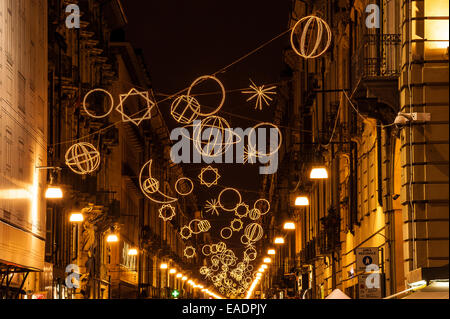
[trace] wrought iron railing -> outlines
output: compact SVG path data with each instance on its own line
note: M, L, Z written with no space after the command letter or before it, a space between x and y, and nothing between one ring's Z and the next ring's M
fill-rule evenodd
M400 34L365 34L352 57L353 83L354 86L361 78L386 78L397 77L400 72L401 39Z

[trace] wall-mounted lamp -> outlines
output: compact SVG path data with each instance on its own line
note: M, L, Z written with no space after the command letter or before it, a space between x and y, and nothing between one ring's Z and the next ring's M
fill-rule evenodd
M295 224L294 222L285 222L283 228L286 230L294 230L296 229Z
M284 238L282 237L276 237L274 241L274 244L284 244L285 242Z
M328 177L328 173L325 167L313 167L310 173L310 179L327 179Z
M84 217L82 213L80 212L72 212L69 218L70 223L71 222L82 222L84 219Z
M295 206L307 206L309 205L309 201L308 197L304 196L297 196L295 200Z

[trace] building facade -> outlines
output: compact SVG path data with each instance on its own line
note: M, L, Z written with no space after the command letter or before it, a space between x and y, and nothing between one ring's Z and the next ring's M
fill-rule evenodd
M286 244L278 247L275 267L265 281L264 293L269 297L324 298L337 288L352 298L378 298L391 296L410 288L414 283L448 278L448 30L448 16L441 16L449 6L440 1L293 1L290 28L302 17L314 14L328 23L332 32L332 43L323 55L314 59L302 59L289 48L283 53L287 68L283 75L284 82L279 91L275 119L283 128L284 144L280 153L280 169L275 176L267 177L263 184L262 192L269 193L278 213L267 225L271 231L267 244L272 245L275 236L285 236ZM369 294L361 288L371 270L363 269L357 264L359 251L364 248L373 252L380 280L380 287ZM393 124L399 112L419 114L419 120L400 125ZM311 168L327 168L327 179L310 179ZM379 9L379 27L367 21L374 3ZM309 206L295 207L294 200L299 196L308 197ZM296 230L284 230L283 225L287 220L296 222Z
M1 0L0 5L0 161L0 298L31 298L33 293L37 293L43 290L40 275L44 269L45 235L45 203L44 196L47 170L41 169L47 165L47 80L46 76L47 62L47 4L45 0L22 1Z

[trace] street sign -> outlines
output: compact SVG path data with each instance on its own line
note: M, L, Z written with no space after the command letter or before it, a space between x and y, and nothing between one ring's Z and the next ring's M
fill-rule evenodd
M374 264L378 266L379 266L379 257L378 248L376 247L365 247L363 248L358 248L355 250L356 256L356 271L359 272L366 272L366 269L368 265Z
M362 274L358 276L358 281L359 299L381 299L382 297L382 292L381 285L378 286L378 288L369 288L367 284L367 283L372 281L368 277L372 275L370 274ZM373 287L373 285L370 286ZM376 274L379 275L381 274Z
M173 296L171 297L177 298L180 294L180 292L178 290L174 289L171 294Z

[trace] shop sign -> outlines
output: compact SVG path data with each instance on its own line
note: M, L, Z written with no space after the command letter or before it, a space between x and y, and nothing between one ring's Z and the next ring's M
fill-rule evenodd
M368 266L373 264L379 266L379 258L378 247L366 247L362 248L359 248L355 249L356 259L356 271L359 272L365 272Z

